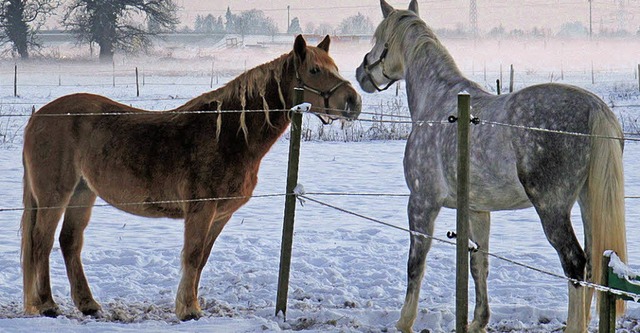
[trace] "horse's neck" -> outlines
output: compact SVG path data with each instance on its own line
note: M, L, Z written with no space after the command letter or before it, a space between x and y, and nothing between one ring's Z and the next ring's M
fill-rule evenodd
M221 113L211 112L210 121L215 124L217 133L212 133L212 137L217 136L219 146L233 147L234 151L244 150L251 155L261 158L286 129L290 121L289 114L282 109L288 109L290 102L290 89L293 79L287 74L289 69L286 63L280 66L273 62L265 65L270 67L255 68L252 70L261 70L269 73L261 77L262 82L251 82L250 78L256 78L248 72L239 77L220 88L202 95L176 109L181 111L196 110L222 111ZM278 68L281 72L272 72ZM246 87L250 84L254 86Z
M476 83L466 78L460 71L449 53L440 42L434 39L407 34L403 47L405 51L405 76L407 92L413 119L428 119L432 120L451 113L447 104L461 92L465 91L472 95L485 94L484 90Z

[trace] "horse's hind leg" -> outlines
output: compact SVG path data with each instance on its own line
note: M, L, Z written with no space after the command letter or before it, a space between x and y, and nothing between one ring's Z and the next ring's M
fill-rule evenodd
M81 179L76 188L70 200L69 205L66 209L62 228L59 239L62 252L64 257L66 268L71 290L71 296L77 308L85 315L95 315L100 312L100 307L97 302L93 299L83 268L81 260L81 252L83 244L83 233L89 222L92 208L96 198L96 194L89 189L85 181Z
M22 238L29 237L27 242L23 241L23 251L24 297L25 312L29 314L41 314L47 316L54 317L60 314L59 308L54 301L51 293L49 257L53 246L56 228L69 199L69 195L62 193L39 191L49 195L35 195L37 204L36 216L33 220L34 224L25 229L23 233L28 232Z
M490 212L470 212L470 234L471 238L478 246L480 251L471 252L470 268L475 286L475 307L473 320L467 330L472 333L481 332L486 332L486 327L489 321L490 314L487 289L488 267L489 236L490 234Z
M541 209L536 206L542 222L544 232L548 240L558 253L564 272L567 277L582 281L584 281L587 258L576 237L570 222L570 207L557 208L556 210L546 209ZM585 306L586 297L585 288L581 286L576 286L569 282L569 311L565 333L584 333L587 329Z
M400 318L395 326L402 332L412 332L412 327L417 316L418 303L421 284L424 273L426 257L431 245L432 239L421 235L410 234L410 248L407 266L407 288L405 300L401 312ZM433 232L435 220L440 210L440 206L435 206L431 205L420 195L412 193L409 200L408 209L408 213L410 230L431 236Z

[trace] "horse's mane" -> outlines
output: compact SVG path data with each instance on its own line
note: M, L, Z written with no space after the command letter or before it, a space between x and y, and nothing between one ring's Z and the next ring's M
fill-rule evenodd
M433 50L440 54L446 55L443 60L445 60L448 67L453 68L457 68L454 61L431 28L416 14L409 10L394 10L389 16L380 23L375 32L373 38L376 40L386 40L389 50L405 50L402 52L389 52L388 57L391 63L404 63L406 59L415 59L416 56L423 55L428 50ZM414 47L403 46L404 36L411 31L413 38Z
M218 89L205 93L189 101L176 109L177 111L208 110L214 105L217 111L225 110L226 105L238 103L243 111L247 105L247 101L258 97L262 99L262 107L265 113L266 122L272 127L269 115L272 106L267 103L265 96L273 80L277 83L277 89L280 105L279 107L286 108L287 104L281 85L285 71L297 60L292 51L271 61L248 70ZM337 71L337 66L329 56L321 57L317 48L311 47L306 50L306 61L319 64L324 67ZM240 126L247 140L248 132L245 120L246 114L242 112L240 118ZM218 113L217 122L217 138L221 134L222 113ZM293 66L300 66L300 64L294 64Z

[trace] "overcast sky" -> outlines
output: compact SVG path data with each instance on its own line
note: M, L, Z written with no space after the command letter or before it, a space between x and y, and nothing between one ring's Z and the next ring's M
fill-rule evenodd
M216 0L212 1L192 0L175 0L182 8L180 15L183 25L192 26L197 14L206 15L223 16L228 6L235 13L252 9L259 9L274 20L280 30L284 31L287 24L287 15L299 18L303 29L309 21L315 24L328 23L335 27L345 18L359 12L370 17L375 25L382 19L378 0L255 0ZM517 29L529 30L534 27L543 27L556 32L563 23L578 21L588 27L589 21L589 0L476 0L478 9L478 21L480 30L485 32L501 24L508 30ZM616 29L621 26L635 33L640 27L640 0L592 0L592 19L594 32L597 33L601 28ZM460 25L469 27L469 14L470 0L419 0L420 16L433 28L455 28ZM394 7L407 8L408 1L389 1Z

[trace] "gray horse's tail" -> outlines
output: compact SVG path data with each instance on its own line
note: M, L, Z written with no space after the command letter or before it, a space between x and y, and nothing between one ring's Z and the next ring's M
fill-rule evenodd
M23 183L24 188L23 193L23 199L24 209L21 222L21 232L22 236L21 247L21 259L23 278L23 305L26 312L32 312L31 305L28 301L33 298L27 296L35 292L35 286L33 260L33 252L32 235L33 229L36 223L37 213L35 209L38 206L31 190L30 179L23 155L24 176Z
M593 282L601 284L602 270L602 255L605 250L614 250L622 261L626 262L627 255L626 244L623 164L622 159L623 141L611 138L623 138L622 130L616 116L604 105L605 109L592 112L590 121L592 138L591 144L592 148L590 162L588 180L588 196L589 218L591 226L591 276ZM618 301L616 306L618 315L624 313L624 301Z

